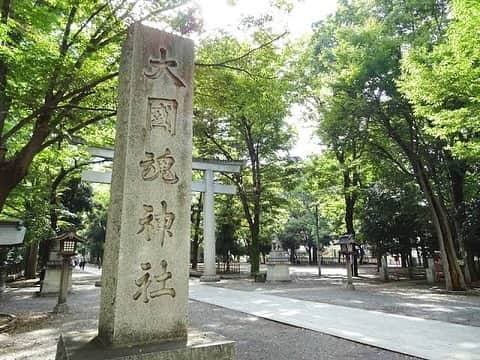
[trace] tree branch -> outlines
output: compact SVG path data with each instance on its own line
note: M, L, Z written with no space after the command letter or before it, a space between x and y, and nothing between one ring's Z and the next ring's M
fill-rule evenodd
M68 93L62 97L58 100L57 104L63 101L65 101L81 93L93 88L102 83L112 79L119 75L117 70L116 72L108 74L100 78L95 80L88 83L84 86L69 93Z
M87 107L70 104L65 104L67 105L62 105L55 108L58 109L74 109L90 111L103 111L116 112L116 109L107 108L103 108Z
M226 68L229 69L242 72L247 74L248 75L253 78L256 77L251 72L243 68L240 68L240 67L223 64L209 64L195 63L195 66L210 67Z
M46 91L44 103L49 103L53 99L58 96L58 93L54 95L54 91L64 59L68 50L68 39L70 35L71 29L77 10L77 6L72 6L68 18L65 28L63 33L61 42L59 46L59 54L56 65L51 74L48 87Z
M41 149L42 150L59 141L60 141L66 137L66 133L71 136L74 135L75 132L80 130L86 127L103 119L116 115L116 112L117 111L105 114L100 114L76 126L66 130L65 133L60 134L42 144Z
M3 139L5 140L9 138L18 131L26 125L32 120L36 118L41 114L47 111L54 110L57 108L58 103L68 100L86 91L95 87L103 82L110 80L117 76L119 72L115 72L104 76L91 82L80 88L75 90L70 93L66 94L60 98L53 101L52 100L53 104L49 103L45 104L31 114L21 120L4 135Z
M228 59L215 64L199 63L195 63L196 66L221 66L232 62L236 62L243 59L247 57L253 53L262 49L270 45L274 42L280 39L288 34L287 30L285 32L275 37L267 42L262 44L255 48L251 49L245 53L237 57Z
M410 176L413 176L412 172L409 171L401 162L394 158L395 157L384 148L378 144L374 143L370 144L373 145L383 156L385 158L389 160L397 166L400 171Z
M207 133L209 132L204 131L204 134L217 148L228 160L233 160L233 158L229 152L215 139L215 137L209 134Z
M108 3L101 5L96 11L92 12L92 13L80 27L77 31L72 37L70 42L67 44L67 48L70 48L73 44L78 36L86 27L93 19L96 16L105 9L108 5Z

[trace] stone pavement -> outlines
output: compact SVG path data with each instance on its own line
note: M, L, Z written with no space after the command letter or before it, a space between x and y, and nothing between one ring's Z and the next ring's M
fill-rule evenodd
M480 288L475 288L465 292L447 292L442 284L427 284L425 280L417 279L411 280L405 279L386 282L380 281L376 272L368 267L360 267L361 278L354 278L355 291L348 291L343 285L345 277L345 268L331 267L322 272L322 276L318 278L316 266L291 266L290 271L292 282L270 282L260 283L254 282L246 277L242 279L224 279L220 282L211 285L237 290L250 291L296 299L375 311L454 323L464 325L480 327Z
M279 322L336 336L346 339L426 359L480 359L480 345L478 341L480 334L480 328L438 321L361 309L301 300L249 291L243 291L204 285L193 283L190 287L190 298L199 301Z

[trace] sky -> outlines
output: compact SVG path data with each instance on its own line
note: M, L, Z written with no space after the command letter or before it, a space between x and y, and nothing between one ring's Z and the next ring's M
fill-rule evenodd
M312 23L322 19L327 15L333 12L336 7L336 0L297 0L292 12L287 15L273 10L270 4L272 0L236 0L236 4L233 7L228 0L197 0L196 2L200 6L204 23L205 30L224 29L234 29L244 15L259 15L267 13L273 15L278 25L280 31L288 29L292 37L298 37L309 32L311 28Z
M241 19L246 15L254 15L271 14L274 18L276 27L275 30L281 32L288 30L290 38L295 39L305 36L311 33L311 24L324 18L335 11L336 7L336 0L297 0L293 10L289 15L271 10L273 9L269 6L271 0L236 0L236 6L228 5L232 1L224 0L196 0L197 3L201 9L204 25L204 29L208 32L213 32L218 29L226 30L234 32ZM302 107L296 106L291 111L292 115L287 121L297 129L298 137L297 143L292 150L291 155L304 158L309 155L319 153L321 148L318 144L318 139L314 136L313 131L315 127L315 123L306 121L302 116Z

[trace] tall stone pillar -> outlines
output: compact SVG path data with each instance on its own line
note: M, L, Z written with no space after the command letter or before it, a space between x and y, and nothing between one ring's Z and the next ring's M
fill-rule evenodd
M102 276L102 287L97 342L79 334L70 337L61 335L56 360L111 359L152 360L183 359L187 360L206 359L231 360L234 355L233 343L215 336L187 330L191 187L192 169L192 97L193 75L193 43L189 40L147 27L137 24L131 26L122 53L119 77L119 100L115 152Z
M137 344L154 341L181 339L187 335L188 272L190 233L190 212L191 190L193 45L191 41L137 24L130 29L123 51L119 79L119 102L112 182L103 268L101 304L99 323L99 337L106 343L114 345Z
M387 256L385 255L381 257L381 265L379 271L380 269L380 279L384 281L388 281L389 279L388 267Z
M433 258L428 258L427 262L428 266L426 269L426 277L427 283L431 284L435 283L436 279L435 273L434 260Z
M346 288L349 289L353 290L355 289L353 283L353 275L352 262L351 260L353 256L353 254L349 253L350 254L346 254L346 263L347 275L347 279Z
M204 210L204 221L203 225L204 241L204 272L201 278L201 281L218 281L219 279L216 274L215 226L214 205L214 179L213 170L207 169L205 172L205 183L206 187L205 191Z

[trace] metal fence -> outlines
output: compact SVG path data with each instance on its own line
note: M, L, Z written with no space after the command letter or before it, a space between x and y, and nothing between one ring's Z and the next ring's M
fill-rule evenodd
M216 265L216 272L219 274L239 274L240 272L240 263L238 262L232 262L228 263L222 262L217 262ZM204 263L199 263L197 264L197 268L196 270L203 273L204 269Z
M346 260L344 256L340 257L340 259L337 257L323 257L322 255L321 260L321 264L324 265L344 265L346 264ZM364 256L362 259L362 264L376 264L378 260L374 257L368 257ZM357 258L359 262L360 264L360 257Z

